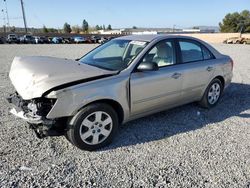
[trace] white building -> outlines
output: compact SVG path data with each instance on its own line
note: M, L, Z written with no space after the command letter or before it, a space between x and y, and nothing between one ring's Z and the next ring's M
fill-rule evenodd
M118 35L122 34L123 29L116 29L112 30L100 30L92 32L91 33L91 34L95 34L108 35Z

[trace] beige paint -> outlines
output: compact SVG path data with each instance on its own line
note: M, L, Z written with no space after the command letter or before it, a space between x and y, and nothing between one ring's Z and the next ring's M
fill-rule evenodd
M49 121L57 118L74 116L79 111L91 103L106 100L113 101L120 105L123 111L123 122L125 122L157 112L187 103L201 100L205 90L212 79L218 76L224 77L225 87L231 82L232 74L230 57L221 54L208 44L196 39L185 37L177 37L186 39L195 40L206 46L212 52L216 58L207 61L199 62L192 62L163 67L156 71L147 71L141 72L135 71L135 67L140 63L145 54L159 42L166 39L176 38L175 36L161 35L156 35L144 36L127 36L119 39L148 41L149 43L137 56L129 66L118 74L108 77L79 84L53 91L45 97L50 98L57 98L56 102L46 117ZM100 69L86 65L79 65L76 61L45 57L26 57L14 59L10 72L10 76L12 83L23 99L30 99L41 96L44 92L56 86L72 80L113 73L113 71L101 71ZM177 74L181 75L178 78L173 76Z
M79 80L93 77L113 73L113 71L108 71L84 64L80 64L79 62L72 60L60 58L36 56L36 57L29 56L27 57L15 57L11 66L9 77L17 92L26 100L34 98L41 97L43 93L54 87L67 83L73 82Z

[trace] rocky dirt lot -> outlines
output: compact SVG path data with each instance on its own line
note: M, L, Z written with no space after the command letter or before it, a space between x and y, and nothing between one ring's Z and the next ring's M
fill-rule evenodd
M9 106L5 100L6 95L14 90L8 78L8 72L14 56L43 55L70 58L77 58L91 49L94 45L0 45L0 52L0 183L0 187L217 187L250 187L250 45L230 45L216 44L215 47L220 51L231 56L235 61L233 82L224 94L220 103L214 108L210 110L203 109L195 104L190 104L130 122L120 128L119 134L110 146L95 152L82 151L73 146L63 137L56 137L40 140L36 138L34 133L29 129L27 124L8 113Z

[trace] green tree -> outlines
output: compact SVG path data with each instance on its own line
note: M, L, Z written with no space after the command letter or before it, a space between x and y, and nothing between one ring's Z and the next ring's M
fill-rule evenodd
M100 30L100 26L98 25L96 25L95 28L96 30Z
M246 28L244 32L249 33L250 33L250 26L246 27Z
M70 25L66 22L63 27L63 29L64 33L71 33L72 30Z
M87 33L89 29L89 27L88 23L84 18L82 25L83 32Z
M44 25L42 30L44 34L45 33L48 33L49 32L46 26Z
M112 30L112 28L110 24L109 24L107 28L107 30Z
M137 26L133 26L132 29L137 29Z
M221 33L222 32L250 32L250 11L248 10L244 10L240 13L236 12L232 13L228 13L220 23L219 24Z

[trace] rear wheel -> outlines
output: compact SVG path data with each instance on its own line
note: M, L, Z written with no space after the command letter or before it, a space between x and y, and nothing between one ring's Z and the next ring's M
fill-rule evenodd
M70 142L79 148L85 150L95 150L104 146L110 143L115 135L117 131L118 127L118 117L116 113L113 108L109 105L102 103L95 103L97 104L92 104L86 107L81 111L73 117L69 123L66 137L67 137Z
M201 101L199 103L202 107L206 108L210 108L216 105L218 102L221 96L223 90L223 86L220 80L216 78L215 79L211 81L211 82L208 86L203 96Z

